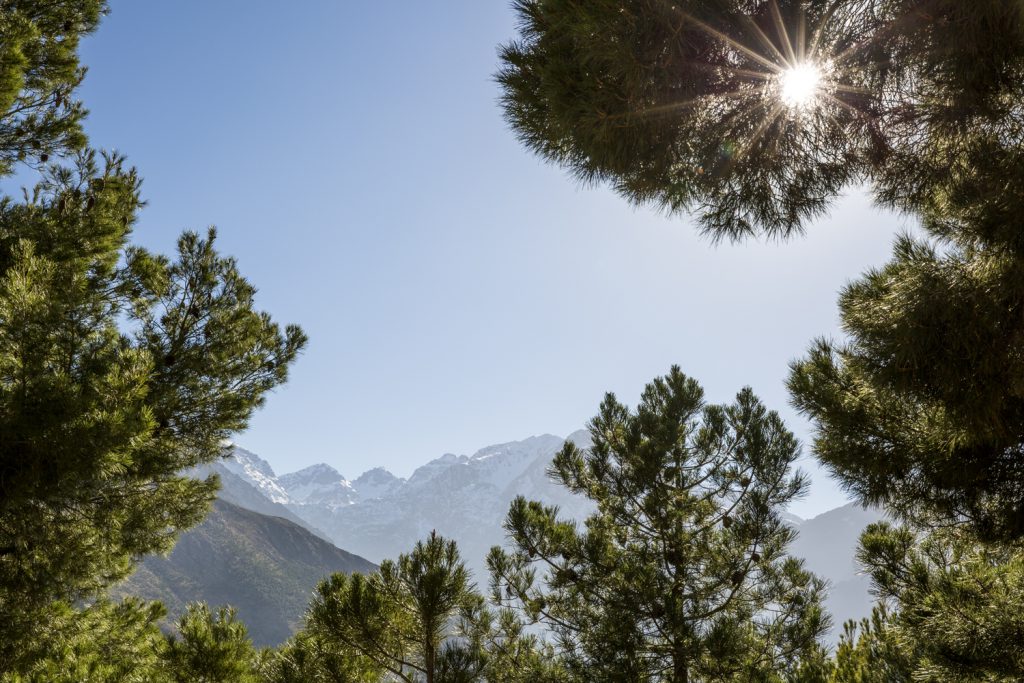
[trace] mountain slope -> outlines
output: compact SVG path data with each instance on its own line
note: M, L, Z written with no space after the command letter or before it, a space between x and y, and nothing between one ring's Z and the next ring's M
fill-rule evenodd
M114 591L116 595L135 595L148 599L159 599L167 606L172 619L181 614L187 602L203 600L212 605L235 605L256 645L275 645L284 641L299 626L315 585L323 577L334 572L371 572L376 566L363 558L339 549L289 520L265 515L217 499L205 522L182 535L169 557L150 557L144 560L137 571Z
M481 449L471 456L446 454L421 466L405 481L378 467L349 482L328 465L313 466L275 479L269 466L249 451L240 451L241 461L232 471L252 472L251 490L261 492L268 501L273 497L308 526L317 529L336 544L373 561L397 557L433 530L456 541L478 584L486 585L485 557L491 546L505 543L503 524L510 503L517 495L559 506L562 516L582 520L593 508L593 504L555 484L546 474L553 457L566 441L556 436L544 435ZM806 560L806 567L832 584L826 606L834 617L833 640L837 638L844 621L869 615L873 603L867 578L860 574L853 560L858 537L866 525L882 518L880 513L849 504L805 521L787 513L785 519L797 529L798 536L789 553ZM589 432L579 430L567 438L583 449L590 445Z
M855 560L855 552L861 532L867 525L885 519L879 511L850 503L794 525L799 533L789 551L791 555L805 559L807 568L830 583L829 592L824 605L833 618L832 638L837 640L844 622L851 619L857 620L869 616L875 600L869 593L870 579L860 571Z

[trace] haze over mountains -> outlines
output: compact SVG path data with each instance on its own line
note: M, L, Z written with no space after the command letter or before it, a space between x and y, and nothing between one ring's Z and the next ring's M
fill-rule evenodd
M491 546L506 542L502 525L510 503L518 494L559 506L564 516L582 520L592 507L589 501L568 492L548 479L545 471L565 440L551 434L483 448L470 456L446 454L419 467L408 479L398 478L382 468L374 468L351 480L329 465L320 464L278 477L268 463L252 452L234 446L231 457L204 469L222 476L221 499L256 511L299 521L311 531L351 553L375 562L406 552L432 530L456 540L480 587L486 587L485 557ZM867 616L873 603L865 576L859 576L853 555L858 536L866 525L881 518L879 513L848 504L808 520L788 516L800 533L790 552L805 559L810 570L831 581L832 589L827 605L838 627L845 619ZM589 446L589 433L580 430L567 437L582 447Z

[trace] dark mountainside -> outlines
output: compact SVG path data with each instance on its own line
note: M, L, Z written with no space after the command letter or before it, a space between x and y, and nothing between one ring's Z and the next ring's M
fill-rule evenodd
M321 578L333 572L370 572L376 568L371 562L337 548L289 520L265 515L217 499L204 523L183 535L169 557L150 557L143 561L138 570L114 591L115 595L136 595L146 599L159 599L168 607L170 620L176 618L190 601L203 600L212 606L230 604L237 608L240 619L246 624L256 645L279 645L299 627L314 587Z

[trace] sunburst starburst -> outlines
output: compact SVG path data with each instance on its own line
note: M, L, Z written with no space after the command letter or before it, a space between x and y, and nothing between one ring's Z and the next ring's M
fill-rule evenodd
M813 106L818 100L822 90L823 80L823 73L821 67L813 63L805 62L785 69L778 76L779 95L784 104L793 109L807 109Z

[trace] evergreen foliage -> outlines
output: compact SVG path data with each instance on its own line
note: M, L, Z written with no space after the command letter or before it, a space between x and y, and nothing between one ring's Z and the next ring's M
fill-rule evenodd
M923 536L909 530L882 523L869 526L862 537L859 558L870 573L875 590L883 600L889 601L897 608L882 630L876 625L873 636L883 648L879 658L896 671L911 672L905 681L1018 681L1024 678L1024 652L1019 645L1024 641L1024 553L1018 545L980 543L970 534L959 528L945 528Z
M828 674L828 683L910 683L914 671L916 658L907 644L901 642L889 624L890 616L884 606L876 606L869 618L864 619L859 623L847 622Z
M309 630L324 642L366 657L377 667L400 681L433 683L477 680L486 664L476 623L483 605L454 543L432 533L425 542L418 542L411 553L400 555L397 561L385 560L377 572L367 576L334 574L319 585L309 613Z
M87 143L80 124L85 112L81 103L73 99L73 91L80 83L86 70L78 64L77 50L80 38L94 30L106 8L104 0L7 0L0 7L0 177L10 175L19 161L36 168L43 168L51 157L82 149Z
M95 29L107 5L99 0L41 2L13 0L0 4L0 177L11 174L19 160L41 172L42 180L20 201L0 198L0 671L13 680L155 680L143 663L157 651L151 642L162 608L130 601L117 605L101 600L86 608L73 607L127 574L140 555L169 550L178 532L202 519L217 483L180 477L182 469L220 457L224 438L243 427L268 390L284 381L288 366L306 341L298 327L281 328L253 308L253 291L232 260L216 254L212 229L205 238L188 232L179 240L177 260L154 255L130 244L131 226L141 205L138 175L119 158L88 152L80 124L86 110L72 96L85 74L76 57L80 37ZM51 158L71 157L70 167L48 163Z
M494 601L520 608L531 621L550 627L571 670L583 680L687 681L774 680L796 676L801 658L820 656L816 640L829 626L819 603L825 585L784 553L795 532L780 519L780 512L806 488L803 476L789 472L799 446L776 413L768 411L748 388L741 391L731 405L707 405L700 385L674 366L669 374L648 384L638 408L632 412L609 393L589 427L594 445L585 452L569 442L555 458L552 475L567 488L595 500L598 509L582 526L559 519L555 508L518 498L511 507L506 524L515 551L493 548L489 560Z
M807 357L794 365L789 384L796 406L813 419L817 429L814 451L842 483L867 503L880 504L921 526L934 521L966 523L984 540L1013 539L1024 536L1024 459L1020 456L1024 435L1024 372L1019 351L1024 334L1024 320L1018 313L1024 297L1024 259L999 249L950 248L944 251L905 236L897 243L895 258L882 269L870 272L846 288L840 299L841 317L850 341L840 344L819 340Z
M718 238L756 234L789 235L823 212L845 185L868 178L882 203L920 213L937 234L966 230L1019 244L1020 160L1024 54L1024 10L1019 3L990 0L966 3L957 0L643 0L579 2L572 0L515 0L521 35L502 49L499 79L507 118L526 146L587 182L607 182L632 202L652 202L670 211L696 210L703 230ZM812 112L796 115L779 102L779 74L808 60L823 67L823 93Z
M302 631L269 656L262 670L262 679L267 683L375 683L381 679L380 672L369 659L349 650L341 649L308 631Z
M228 607L222 607L213 612L203 603L193 603L175 626L177 633L168 638L163 658L168 680L174 683L258 683L258 658L244 625L236 619L235 609Z
M99 163L91 153L80 157L75 170L53 168L26 203L0 202L0 472L0 663L37 624L33 611L55 600L78 600L127 575L136 557L169 549L179 531L201 521L216 487L216 480L198 481L179 475L183 469L221 456L223 438L242 428L267 391L285 380L287 367L306 341L296 326L282 330L265 315L253 310L253 289L240 275L233 260L216 254L212 229L205 239L188 232L180 239L175 262L129 245L130 225L139 204L137 175L114 156Z
M84 608L77 608L62 602L49 605L44 613L37 613L40 622L34 630L35 639L18 652L15 660L0 670L0 681L6 683L160 683L164 680L161 674L164 637L156 624L165 613L160 603L144 603L132 597L118 603L102 600Z

